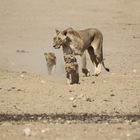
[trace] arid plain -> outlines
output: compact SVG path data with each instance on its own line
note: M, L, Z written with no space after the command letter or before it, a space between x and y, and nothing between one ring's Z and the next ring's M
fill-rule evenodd
M140 46L140 0L85 0L72 0L68 1L64 0L10 0L0 0L0 88L0 139L5 140L22 140L26 139L33 140L40 140L44 139L55 140L116 140L140 140ZM77 30L91 27L100 29L104 37L104 53L105 63L110 69L109 73L103 70L100 76L82 77L80 71L80 84L68 86L65 79L62 50L55 50L52 46L52 40L56 28L62 30L68 27L72 27ZM57 64L56 73L52 76L48 76L45 59L42 53L51 51L55 52L57 57ZM93 73L93 67L88 57L88 66Z

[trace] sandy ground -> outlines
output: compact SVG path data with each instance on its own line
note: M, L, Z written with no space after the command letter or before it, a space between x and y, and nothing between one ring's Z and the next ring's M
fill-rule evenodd
M104 140L118 140L122 139L135 140L140 140L140 58L140 17L139 0L109 0L105 1L91 0L73 0L69 1L59 0L29 0L18 0L4 1L0 0L0 87L0 139L5 140L14 140L23 139L40 140L44 139L69 140L91 140L95 139ZM56 28L62 30L68 27L72 27L76 29L82 29L90 27L94 27L98 28L103 32L104 38L104 55L106 64L112 72L108 73L103 70L99 77L89 76L91 77L84 77L80 76L80 85L67 86L64 74L62 50L52 49L52 38ZM47 70L43 53L47 51L52 51L56 53L57 57L57 67L56 74L52 76L47 76ZM93 67L88 57L88 66L92 72ZM16 50L25 50L25 53Z

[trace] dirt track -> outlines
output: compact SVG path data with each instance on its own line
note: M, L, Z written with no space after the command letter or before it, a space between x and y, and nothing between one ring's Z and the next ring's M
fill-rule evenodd
M73 0L69 1L45 0L36 1L32 0L25 0L1 1L0 8L0 96L0 137L4 140L28 139L35 140L48 139L75 140L84 139L91 140L95 139L104 140L112 139L117 140L123 139L140 140L140 63L140 47L140 17L139 0L109 0L105 1L91 0ZM98 28L103 32L104 38L104 55L106 64L111 70L110 74L103 70L101 75L97 77L92 76L88 77L84 77L80 76L80 84L70 86L66 85L63 67L62 51L52 49L52 39L55 28L64 29L68 27L72 27L76 29L82 29L90 27L94 27ZM45 61L43 54L46 51L54 51L59 61L57 61L57 73L51 77L47 76ZM88 57L88 66L93 73L91 63ZM20 52L17 50L25 50L25 52Z

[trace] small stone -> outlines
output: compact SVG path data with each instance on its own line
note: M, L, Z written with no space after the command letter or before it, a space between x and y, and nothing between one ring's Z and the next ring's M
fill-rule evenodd
M38 120L42 120L42 117L38 117Z
M71 106L74 108L76 108L78 106L74 104L74 105Z
M111 73L111 75L115 75L115 73Z
M42 132L40 133L45 133L47 131L44 129L40 131Z
M26 51L24 50L19 51L22 53L26 53Z
M108 102L108 100L106 99L103 101Z
M95 81L92 81L92 84L95 84Z
M23 131L25 136L31 136L31 132L30 128L25 128Z
M125 120L125 124L126 123L128 124L132 122L129 120Z
M89 98L86 98L86 101L91 102L93 101Z
M1 88L0 88L1 91L3 89Z
M17 53L28 53L28 51L22 50L16 50Z
M112 96L116 96L113 94L109 95Z
M131 136L130 133L127 133L126 136L129 137Z
M47 83L43 80L39 81L42 83L40 84L44 84Z
M84 94L80 94L80 95L76 97L79 99L80 99L84 97Z
M116 129L120 130L123 128L119 127Z
M43 120L43 123L47 123L48 121L47 120Z
M74 92L71 90L69 90L69 92Z
M24 78L24 74L21 74L20 77L23 78Z
M23 91L21 89L17 89L17 91Z
M71 121L67 120L66 122L67 124L71 124Z
M9 91L13 91L10 89L6 90Z
M133 73L136 73L138 71L135 69L133 69Z
M25 71L20 72L23 74L28 73Z
M17 50L15 51L19 53L20 51L21 50Z
M72 101L76 98L73 97L70 97L69 100Z
M16 89L16 87L11 87L11 89Z

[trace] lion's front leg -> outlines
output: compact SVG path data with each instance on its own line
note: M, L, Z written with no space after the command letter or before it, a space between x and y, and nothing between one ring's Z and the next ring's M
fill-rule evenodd
M66 73L66 78L67 82L66 80L67 84L71 85L70 84L72 83L71 76L72 75L67 72Z
M86 60L87 62L86 57L86 52L84 52L81 56L81 63L82 71L85 77L86 76L90 76L90 70L87 69L87 64Z
M76 72L72 74L72 83L75 84L79 84L79 73Z
M101 73L101 65L103 64L99 63L98 63L97 67L95 64L95 70L94 75L97 76Z

